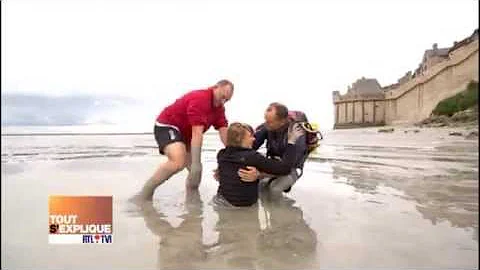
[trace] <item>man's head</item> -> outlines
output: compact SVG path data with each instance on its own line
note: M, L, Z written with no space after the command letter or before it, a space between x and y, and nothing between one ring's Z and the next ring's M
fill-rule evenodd
M254 134L252 127L246 124L236 122L231 124L230 124L227 131L227 141L226 145L228 146L237 147L252 148L253 143L255 139Z
M215 84L214 89L214 105L215 107L219 107L223 105L232 98L234 88L233 83L227 80L221 80Z
M285 125L288 121L288 108L284 105L280 103L276 102L274 102L269 105L266 110L264 116L265 121L265 125L268 130L276 130L280 128Z

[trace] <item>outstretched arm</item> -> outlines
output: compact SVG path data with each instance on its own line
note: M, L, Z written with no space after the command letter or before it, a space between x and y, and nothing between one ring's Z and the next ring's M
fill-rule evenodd
M253 144L252 148L256 150L260 148L261 144L262 146L263 144L267 138L268 131L267 130L263 123L255 130L255 135L254 133L255 140Z
M302 163L303 163L306 158L308 152L306 140L306 135L304 130L303 132L304 134L296 141L295 145L296 151L295 164Z
M279 175L284 175L288 174L291 170L294 164L295 160L295 144L289 143L286 148L285 158L281 160L272 159L265 157L259 153L257 153L249 158L247 161L250 166L255 166L259 170L266 173L270 174Z
M282 175L287 174L291 169L295 163L297 159L296 154L298 150L296 143L301 140L306 138L302 136L306 133L297 125L293 125L289 128L288 137L288 144L284 156L282 160L277 160L265 158L265 157L258 153L252 157L249 161L249 165L252 165L247 167L247 169L239 169L238 174L243 181L254 181L263 175L263 177L268 177L268 175ZM301 142L298 146L301 147ZM266 135L266 129L264 134ZM288 171L285 169L288 168ZM258 127L257 130L258 133Z
M219 131L219 135L221 140L224 145L225 146L226 146L227 140L227 132L228 128L226 127L222 127L217 131Z
M191 152L191 157L190 178L189 187L193 188L197 188L200 183L201 179L202 170L201 157L201 149L203 138L203 126L193 126L192 129Z
M214 128L219 131L220 138L223 144L226 146L227 136L228 122L225 115L225 109L223 106L217 114L216 113L216 118L213 124Z

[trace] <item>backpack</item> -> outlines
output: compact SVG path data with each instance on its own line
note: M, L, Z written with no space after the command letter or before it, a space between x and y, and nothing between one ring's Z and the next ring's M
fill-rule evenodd
M323 136L320 131L316 128L312 127L312 124L308 122L308 121L307 117L305 113L301 111L289 111L288 113L288 117L290 121L299 123L306 132L306 136L308 153L309 154L316 149L319 145L319 141L323 139Z

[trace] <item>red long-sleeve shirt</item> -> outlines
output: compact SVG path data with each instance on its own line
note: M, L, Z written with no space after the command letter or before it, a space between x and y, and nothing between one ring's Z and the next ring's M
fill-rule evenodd
M190 92L178 99L172 104L168 106L158 115L156 119L159 123L172 125L178 127L188 148L186 149L190 149L192 134L192 126L201 125L204 127L204 132L208 130L212 126L218 130L219 128L228 126L228 122L226 118L224 106L214 107L214 101L213 88L207 88L209 89L195 90Z

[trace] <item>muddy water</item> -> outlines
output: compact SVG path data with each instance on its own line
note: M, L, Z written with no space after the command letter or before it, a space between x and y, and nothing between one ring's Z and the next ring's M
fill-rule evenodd
M70 269L98 268L177 269L296 269L389 267L478 268L478 141L448 135L451 129L423 129L417 133L400 129L391 134L378 133L375 129L328 131L321 146L306 163L304 175L283 199L274 200L263 194L257 206L245 209L219 208L210 203L218 185L210 173L216 166L215 155L220 146L214 137L207 139L203 157L204 173L199 192L186 193L184 188L185 171L177 175L156 190L153 203L140 210L126 200L140 188L162 159L155 151L153 138L141 136L107 138L78 137L74 148L71 140L34 138L36 148L27 144L31 140L8 138L6 149L2 143L2 268L13 269L23 268ZM114 244L106 246L57 246L47 244L48 194L81 195L114 195ZM34 151L48 151L37 155L14 155Z

